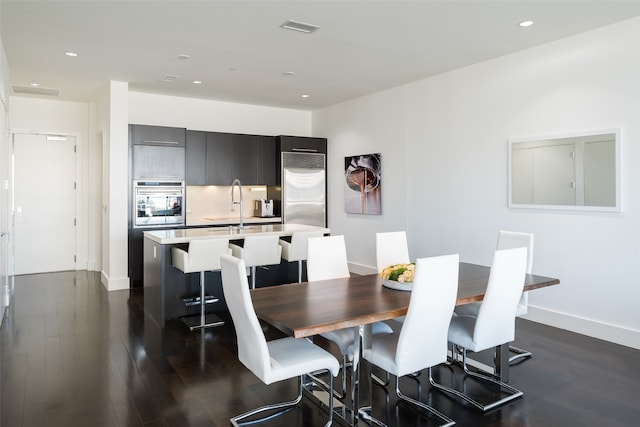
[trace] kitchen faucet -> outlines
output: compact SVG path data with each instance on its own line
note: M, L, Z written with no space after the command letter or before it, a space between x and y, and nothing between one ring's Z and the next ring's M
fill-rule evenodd
M242 185L239 179L234 179L232 183L231 192L231 211L234 212L235 205L238 204L240 205L240 215L239 230L243 230L244 226L243 221L243 204ZM239 189L239 200L240 201L236 202L234 196L234 190L237 185Z

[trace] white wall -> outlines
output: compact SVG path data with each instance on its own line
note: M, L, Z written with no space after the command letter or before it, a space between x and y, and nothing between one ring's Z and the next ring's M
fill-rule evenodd
M313 114L314 134L328 137L327 188L328 225L334 234L344 234L348 250L351 272L367 272L367 266L375 266L375 231L391 231L407 228L407 211L405 207L408 189L407 176L403 166L406 162L406 103L404 90L400 88L383 92L331 107ZM344 210L344 189L345 185L344 158L348 156L381 152L382 173L381 178L382 204L382 215L368 215L346 214Z
M268 135L283 135L316 136L311 134L311 112L306 111L223 102L136 92L129 92L129 123L136 124L156 125L185 128L195 130Z
M417 257L459 252L463 261L489 264L499 229L535 232L534 273L561 278L561 285L531 292L529 318L640 349L640 316L636 307L640 297L640 205L640 169L635 166L640 163L640 56L640 19L635 19L465 68L314 112L312 132L329 137L329 224L334 234L346 234L349 260L361 266L375 266L374 231L407 229L411 255ZM623 213L585 213L507 209L507 139L513 138L617 127L623 128ZM383 215L376 219L344 214L342 200L342 163L345 155L381 151L383 176Z
M103 241L102 250L104 263L101 276L101 281L107 290L113 290L126 289L130 287L130 281L128 275L128 231L127 227L128 215L128 107L128 82L111 81L103 91L99 105L97 121L103 149L103 214L102 223L103 231L102 235Z
M7 60L2 41L0 38L0 183L11 183L11 165L10 146L8 134L9 127L8 118L8 109L9 105L8 92L9 76ZM4 317L4 308L9 305L10 301L9 274L9 264L14 259L9 244L9 236L0 237L0 313L3 317L0 321L0 326ZM11 228L10 220L11 216L11 205L10 201L11 189L11 185L7 186L3 185L0 188L0 232L10 232Z

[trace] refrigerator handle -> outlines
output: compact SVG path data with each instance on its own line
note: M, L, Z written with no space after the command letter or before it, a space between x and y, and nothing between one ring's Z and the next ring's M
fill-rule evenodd
M291 151L296 152L311 152L315 153L319 151L317 149L305 148L292 148Z

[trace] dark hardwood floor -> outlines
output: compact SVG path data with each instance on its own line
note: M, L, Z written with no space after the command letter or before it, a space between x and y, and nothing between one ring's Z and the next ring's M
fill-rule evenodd
M115 427L122 426L229 426L229 417L264 404L295 396L296 382L292 380L265 386L236 359L235 335L232 323L204 331L190 332L179 322L170 322L167 328L160 330L144 319L142 290L106 292L99 280L99 274L90 272L60 272L15 277L14 297L1 331L2 427L61 426ZM533 351L535 357L511 369L511 384L524 391L524 397L485 415L430 388L424 374L417 378L422 384L421 400L429 402L463 426L546 426L637 426L640 422L640 351L518 319L516 345ZM374 415L392 426L432 426L431 420L386 394L383 388L374 387ZM265 424L271 426L322 426L326 418L319 408L305 400L303 406ZM403 377L402 388L411 396L417 396L417 380ZM279 332L265 326L267 338L280 337ZM443 369L438 374L450 375Z

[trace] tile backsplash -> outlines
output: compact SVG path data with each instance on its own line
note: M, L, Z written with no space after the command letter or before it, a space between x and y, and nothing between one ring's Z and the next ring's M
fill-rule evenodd
M231 212L231 186L186 186L186 221L187 225L194 225L203 223L204 218L217 218L221 219L234 218L239 218L239 205L235 205L235 211ZM266 198L266 186L242 186L243 204L243 213L245 218L253 216L255 200ZM238 199L238 190L236 189L236 202Z

